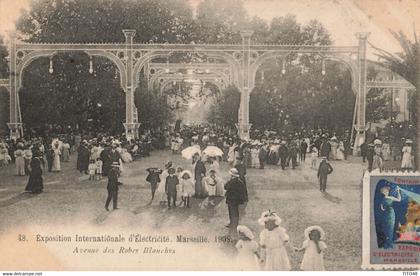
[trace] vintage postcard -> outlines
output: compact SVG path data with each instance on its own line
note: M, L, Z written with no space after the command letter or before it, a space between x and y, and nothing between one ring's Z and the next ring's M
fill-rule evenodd
M339 271L401 270L415 276L420 266L420 130L418 126L420 103L420 0L22 0L0 0L0 270L9 273L24 271Z

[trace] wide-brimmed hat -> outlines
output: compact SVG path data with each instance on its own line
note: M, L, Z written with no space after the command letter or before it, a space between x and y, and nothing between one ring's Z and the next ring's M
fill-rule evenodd
M182 178L186 175L188 175L190 179L191 177L192 179L192 173L190 171L186 170L185 170L181 172L181 178Z
M258 223L263 226L264 226L266 222L270 221L274 221L274 223L278 226L280 225L282 220L281 219L276 213L270 210L269 210L262 213L260 218L258 219Z
M311 226L305 229L304 234L305 238L308 239L309 239L309 234L314 230L315 230L319 231L320 235L320 239L323 240L325 236L325 232L324 231L320 226L314 225L315 226Z
M238 235L240 233L241 233L246 237L250 239L251 240L255 239L254 238L254 235L250 229L246 226L242 225L238 225L237 228Z
M239 173L237 169L235 168L233 168L229 170L229 174L232 176L237 177L239 177Z
M405 142L405 143L410 144L414 143L413 142L411 139L407 139Z

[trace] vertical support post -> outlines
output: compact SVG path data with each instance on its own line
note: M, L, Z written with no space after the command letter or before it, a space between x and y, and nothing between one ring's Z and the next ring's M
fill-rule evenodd
M357 100L357 116L355 128L356 130L356 134L355 141L353 149L353 155L357 155L360 150L360 145L365 141L366 137L366 122L365 117L366 105L367 83L367 70L366 49L367 39L370 33L364 32L355 34L359 41L358 62L357 61L358 67L358 84L357 91L358 95Z
M251 85L253 83L251 79L253 77L250 73L250 47L251 41L252 31L241 31L242 43L242 52L241 73L239 81L239 89L241 93L240 104L238 115L238 125L239 135L241 139L249 139L249 134L251 125L249 123L249 105L250 93L253 88Z
M9 61L10 66L9 71L10 75L9 76L10 86L9 90L10 96L10 115L9 122L7 125L10 131L10 139L16 139L20 137L21 127L22 129L22 124L19 118L18 111L19 113L18 100L18 82L20 77L16 69L17 65L16 54L16 33L14 31L9 32L10 48L10 63Z
M126 72L127 86L125 87L126 97L126 120L124 124L125 129L126 133L126 138L129 140L136 138L138 138L139 132L138 134L139 123L137 123L137 110L135 106L134 99L134 95L133 84L134 80L133 71L133 39L136 33L136 30L123 30L126 40L126 50L125 54L126 62Z

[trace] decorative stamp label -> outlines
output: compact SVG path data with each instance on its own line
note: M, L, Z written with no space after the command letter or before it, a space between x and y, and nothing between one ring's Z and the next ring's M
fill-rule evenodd
M411 173L383 174L374 172L373 174L366 173L363 183L363 263L362 268L387 269L393 269L397 268L406 269L420 267L420 175Z

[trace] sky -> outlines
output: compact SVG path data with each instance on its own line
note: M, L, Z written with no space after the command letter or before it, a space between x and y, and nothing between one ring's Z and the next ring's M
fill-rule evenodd
M283 16L289 13L296 15L299 22L303 23L307 22L311 19L315 18L322 22L331 34L335 44L344 46L357 45L356 32L370 32L369 40L372 44L381 48L392 52L396 52L400 50L399 46L389 33L389 29L396 30L402 30L408 35L410 39L413 39L413 26L416 25L420 34L420 16L415 16L420 14L420 0L293 0L244 0L245 5L247 10L251 16L257 16L264 19L268 22L274 17ZM14 29L14 23L19 16L22 9L29 9L29 0L0 0L0 34L5 35L6 31ZM194 8L202 0L188 0ZM372 55L372 49L367 54Z

